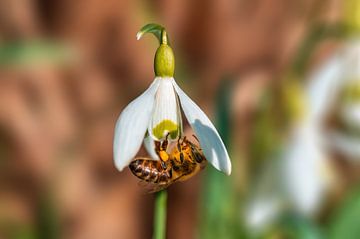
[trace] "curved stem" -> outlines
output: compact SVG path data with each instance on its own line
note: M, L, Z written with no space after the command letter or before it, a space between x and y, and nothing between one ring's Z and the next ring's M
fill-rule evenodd
M161 33L161 44L168 44L167 39L168 41L167 34L167 33L165 29L163 29Z
M153 239L165 239L166 237L166 221L167 201L167 190L163 190L158 192L155 194L155 201L154 216Z
M151 23L142 27L137 34L137 40L141 39L143 35L147 33L151 33L158 39L160 44L170 44L169 41L166 31L164 27L158 24Z

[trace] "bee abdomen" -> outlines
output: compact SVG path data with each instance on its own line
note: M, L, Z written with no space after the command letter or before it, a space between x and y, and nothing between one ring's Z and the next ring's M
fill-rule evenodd
M166 184L171 180L172 173L171 169L167 171L164 171L160 172L156 181L154 181L155 183Z
M140 179L149 182L156 182L158 181L160 172L159 171L155 164L157 163L157 162L149 160L138 159L133 161L132 161L129 166L129 167L133 174L139 178Z
M136 161L132 161L129 165L129 167L131 171L134 175L138 177L141 176L143 169L142 165L143 161L144 160L134 160Z

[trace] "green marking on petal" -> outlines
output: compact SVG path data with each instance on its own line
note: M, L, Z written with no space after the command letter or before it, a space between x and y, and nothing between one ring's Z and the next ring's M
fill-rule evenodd
M177 124L170 120L164 120L159 123L159 124L155 126L152 130L153 135L158 139L161 139L166 136L167 133L169 133L171 139L175 139L178 137L180 130L179 126Z

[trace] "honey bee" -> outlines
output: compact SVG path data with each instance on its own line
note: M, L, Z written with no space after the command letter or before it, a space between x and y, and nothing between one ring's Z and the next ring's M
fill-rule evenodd
M129 167L132 173L150 186L150 192L155 192L166 188L172 184L179 181L184 181L190 178L206 167L207 161L200 148L184 137L178 140L176 145L169 155L166 151L168 144L167 138L162 142L155 142L155 150L160 160L154 160L150 158L140 157L136 158L130 163Z

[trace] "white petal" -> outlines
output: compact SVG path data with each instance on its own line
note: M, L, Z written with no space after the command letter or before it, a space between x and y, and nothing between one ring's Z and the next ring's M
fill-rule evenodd
M181 106L186 117L196 135L199 139L202 149L207 160L217 169L229 175L231 174L231 163L229 158L228 153L217 131L214 126L206 115L181 89L176 83L175 80L172 80L175 89L179 97Z
M159 158L155 151L155 144L153 138L149 135L147 135L144 139L144 144L145 148L149 154L151 158L155 160L159 160Z
M334 103L342 78L343 68L342 59L340 55L336 54L331 58L317 71L310 77L306 92L308 96L309 110L309 117L314 121L321 122L330 108Z
M134 100L123 110L118 119L115 128L114 143L113 147L114 153L114 159L116 167L121 171L125 167L126 167L135 156L142 144L146 130L148 126L153 109L155 97L154 97L159 85L159 80L155 79L151 85L144 93Z
M172 82L172 78L164 78L158 77L159 82L159 87L156 93L155 100L154 109L148 130L150 135L156 140L160 140L164 139L167 134L170 133L169 139L176 139L181 133L181 119L180 108L178 102Z
M300 212L306 214L311 214L316 212L322 200L328 184L326 175L324 174L326 161L325 155L319 144L319 137L316 129L308 126L305 128L299 129L293 139L292 138L285 152L283 160L283 165L282 173L280 177L284 179L285 190L288 194L289 199L295 208Z

